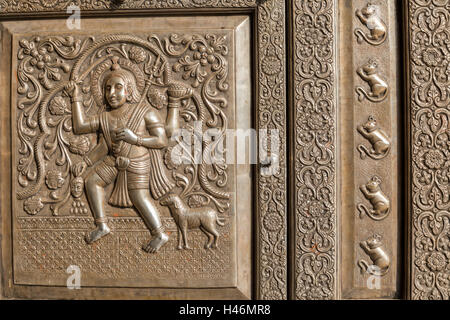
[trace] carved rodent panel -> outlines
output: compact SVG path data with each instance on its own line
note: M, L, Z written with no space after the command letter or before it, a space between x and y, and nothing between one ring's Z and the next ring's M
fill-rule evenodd
M246 94L249 77L238 77L245 82L237 88L235 68L245 62L239 61L235 45L237 37L248 36L248 18L234 17L226 22L224 18L174 19L170 18L136 19L139 30L123 31L130 20L123 19L87 21L81 32L54 32L58 23L49 21L40 31L25 32L20 25L12 25L12 81L13 183L13 263L15 284L66 286L68 266L75 265L81 269L83 286L138 287L237 287L239 257L237 245L245 256L249 250L250 231L237 236L236 222L246 229L251 210L249 201L250 185L249 178L242 180L242 193L236 194L236 176L242 173L237 166L218 161L211 163L211 158L218 155L227 129L235 127L237 111L245 117L249 112L249 98L237 110L236 99ZM215 137L198 145L189 140L209 129L215 129ZM108 23L108 32L97 32L101 23ZM176 128L185 129L186 136L176 136ZM126 94L122 105L120 95L121 85ZM207 29L202 28L207 21L211 25ZM248 270L250 265L243 265L241 270Z
M401 150L398 138L401 101L399 97L399 74L397 18L399 14L395 1L352 1L340 7L345 18L341 21L342 34L340 39L341 47L341 130L341 166L342 170L341 245L340 251L342 256L341 272L342 298L395 298L401 295L399 267L401 262L400 239L399 233L401 217L399 195L399 156Z

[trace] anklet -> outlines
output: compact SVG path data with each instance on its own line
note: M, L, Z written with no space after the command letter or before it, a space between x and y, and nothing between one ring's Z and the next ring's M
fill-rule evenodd
M107 223L107 220L109 220L105 217L98 217L100 218L95 218L95 222L96 224L103 223Z
M161 226L160 227L153 229L150 231L152 236L154 236L164 233L164 228L165 227Z

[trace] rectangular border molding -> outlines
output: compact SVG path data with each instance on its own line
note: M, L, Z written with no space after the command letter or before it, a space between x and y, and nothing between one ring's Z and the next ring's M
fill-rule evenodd
M169 0L124 0L120 5L108 0L22 0L18 2L14 0L2 0L0 4L0 21L4 19L22 19L26 17L63 17L71 15L65 11L70 4L77 5L81 8L81 18L102 15L112 17L123 14L134 14L138 15L179 13L189 15L200 13L248 13L255 18L253 34L255 47L253 54L254 60L255 107L254 116L256 129L278 130L281 150L278 162L280 168L273 176L265 176L258 171L254 172L255 183L254 242L255 278L253 299L287 299L287 217L286 128L286 16L284 0ZM1 206L0 236L3 235L1 250L1 258L3 289L8 297L35 298L55 298L68 297L66 290L59 288L47 293L40 288L25 285L24 291L16 291L21 286L5 285L11 278L10 261L11 257L10 244L6 238L10 224L5 218L12 209L10 199L10 182L0 185ZM121 289L112 289L109 297L120 297L124 295L147 299L169 295L175 298L196 298L200 299L217 298L236 298L231 288L223 291L215 290L201 292L193 290L177 293L177 289L163 290L151 296L139 289L131 289L127 292ZM2 150L9 150L10 146L9 126L2 126L3 137L9 137L1 140ZM8 168L5 172L10 175L10 158L9 151L1 153L0 162L1 168ZM86 288L84 293L88 296L94 296L100 289ZM7 117L8 112L0 110L2 117ZM74 293L73 298L84 298Z
M450 288L449 284L450 270L450 201L449 196L450 152L449 148L450 128L450 0L408 0L405 6L405 23L407 59L406 64L407 105L408 171L408 219L407 264L408 268L407 281L407 298L415 300L450 300Z
M306 300L338 299L337 288L337 191L336 183L337 121L337 96L336 47L337 30L336 26L337 16L337 0L293 0L291 9L292 19L292 78L293 87L291 93L293 115L291 125L293 129L291 147L290 167L293 173L290 182L292 198L293 224L290 229L292 236L290 250L293 254L290 274L292 278L291 295L293 299Z

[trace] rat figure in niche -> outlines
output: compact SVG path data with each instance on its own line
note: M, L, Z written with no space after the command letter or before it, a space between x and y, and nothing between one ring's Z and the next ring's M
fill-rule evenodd
M387 197L382 191L380 187L381 181L379 177L375 176L366 184L360 186L360 189L363 194L370 202L372 206L372 209L368 209L364 204L358 204L357 206L361 219L365 213L374 220L379 221L385 219L388 215L390 211L390 203Z
M383 101L387 97L389 89L386 81L382 79L378 73L378 64L376 60L371 59L363 66L357 69L357 73L362 79L368 83L370 87L370 91L368 92L363 88L359 86L355 89L358 94L358 100L361 101L365 98L372 102L378 103Z
M375 160L380 160L386 157L390 151L391 145L388 135L382 129L378 127L376 119L372 116L370 116L365 124L357 127L358 132L366 139L371 143L372 147L370 150L364 145L359 145L357 148L361 155L361 159L365 159L366 155Z
M355 34L357 38L358 43L360 43L364 40L371 44L375 46L381 45L386 40L387 36L387 27L380 17L380 9L378 6L371 4L367 4L367 6L360 10L357 10L355 13L361 22L363 24L369 29L369 33L364 33L364 31L359 28L355 30Z
M358 265L361 269L362 272L367 272L373 275L381 276L385 275L388 271L390 266L390 258L382 247L381 236L375 235L364 241L360 242L360 246L364 251L368 255L372 262L371 266L364 260L361 259L358 263Z

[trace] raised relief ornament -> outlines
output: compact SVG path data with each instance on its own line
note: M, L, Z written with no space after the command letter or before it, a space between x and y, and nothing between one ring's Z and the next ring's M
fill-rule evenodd
M228 54L234 55L229 47L230 35L227 30L216 34L156 34L144 36L117 35L84 37L62 36L24 37L18 40L18 54L16 188L14 261L16 269L15 278L18 283L43 284L38 273L45 273L46 284L61 285L66 278L65 269L71 265L78 265L83 272L84 285L168 286L172 285L211 286L231 286L235 283L234 242L232 235L234 206L231 194L234 190L234 173L224 161L205 161L207 157L215 157L222 145L228 124L234 122L233 95L230 91ZM216 137L200 144L200 161L193 157L186 133L200 134L207 129L215 129Z

